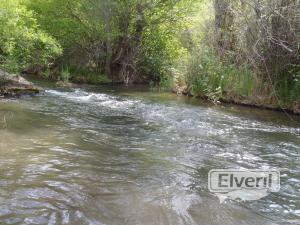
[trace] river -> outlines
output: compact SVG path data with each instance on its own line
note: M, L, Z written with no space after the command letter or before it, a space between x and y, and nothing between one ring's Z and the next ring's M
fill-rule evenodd
M197 100L157 91L151 91L144 87L105 87L89 87L69 90L49 88L38 96L7 100L0 102L0 224L52 224L165 225L189 224L212 225L243 225L300 224L300 117L290 118L282 113L235 106L216 106ZM209 170L227 168L262 169L275 168L281 170L281 190L257 201L248 202L230 201L221 204L216 196L207 189L207 179Z

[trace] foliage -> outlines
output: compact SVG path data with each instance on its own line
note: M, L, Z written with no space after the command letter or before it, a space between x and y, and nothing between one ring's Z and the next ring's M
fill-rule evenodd
M83 82L95 84L114 82L132 83L137 82L150 82L154 87L157 83L162 87L169 88L176 85L196 96L206 97L214 101L221 99L249 100L262 99L268 103L289 106L300 97L300 59L299 0L278 0L270 1L246 0L100 0L0 0L0 66L10 71L33 70L64 81Z
M68 83L70 78L70 72L68 67L64 68L63 67L60 75L60 78L63 82Z
M50 36L41 30L39 28L36 20L32 11L28 10L25 6L21 5L19 0L12 0L8 1L4 0L0 0L0 21L1 25L0 30L0 66L9 71L16 72L28 68L28 66L33 66L48 67L53 59L62 53L62 51L58 43Z
M278 91L279 100L281 105L291 105L295 100L300 99L300 72L299 68L295 68L295 69L290 71L291 75L292 73L294 75L290 78L289 76L281 76L283 77L279 79L277 83L276 88Z
M99 75L95 73L88 73L86 77L88 85L89 84L96 84L94 85L101 84L109 83L112 81L106 76L108 75L103 74Z
M58 60L57 64L61 66L66 65L78 65L98 74L106 74L111 80L129 83L136 81L151 80L159 80L161 76L165 76L182 47L178 40L178 35L183 26L185 26L187 18L186 16L191 6L191 1L180 1L146 0L142 1L136 0L114 0L110 1L104 0L76 0L72 1L68 0L64 1L58 0L27 0L27 6L36 12L40 26L57 39L64 49L64 55Z
M196 96L207 96L210 100L216 101L223 97L223 96L232 97L238 96L243 97L249 97L253 93L255 86L255 75L245 66L238 66L231 64L229 60L221 62L216 53L211 50L203 48L202 50L198 49L192 53L189 57L188 62L186 69L186 82L191 88L192 94Z
M175 69L173 73L174 81L176 86L187 86L194 96L206 97L214 101L219 99L232 100L239 102L246 100L250 103L268 104L286 107L290 107L295 101L300 99L299 76L300 71L299 62L300 31L299 22L299 1L261 1L253 0L247 1L223 0L205 1L198 2L199 10L190 16L192 22L188 29L183 30L181 36L182 45L187 49L188 54L182 54L180 58L184 59L175 64Z
M92 71L85 67L75 66L76 65L72 65L67 67L60 73L63 74L63 72L68 75L68 81L71 81L77 83L84 83L97 85L98 84L102 84L111 83L111 81L106 74L99 74L93 71Z

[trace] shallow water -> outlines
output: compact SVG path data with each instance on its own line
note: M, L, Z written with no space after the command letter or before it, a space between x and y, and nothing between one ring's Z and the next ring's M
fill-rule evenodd
M283 114L274 112L231 106L224 107L214 106L194 100L165 93L152 92L143 88L105 87L88 87L83 89L65 90L48 89L45 93L35 97L25 97L0 103L0 224L84 224L145 225L168 224L239 225L300 224L300 124L299 117L292 120ZM276 168L282 171L282 187L280 193L274 193L258 201L246 202L228 201L224 204L220 204L218 198L207 190L207 178L209 169L237 168L258 169Z

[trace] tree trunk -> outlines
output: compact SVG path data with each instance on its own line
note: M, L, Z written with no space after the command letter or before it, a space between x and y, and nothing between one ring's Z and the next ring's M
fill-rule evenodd
M107 37L106 40L106 52L105 69L105 74L110 77L111 76L111 72L112 56L112 48L111 33L110 20L111 14L109 9L105 14L105 29Z
M232 8L232 1L230 0L214 0L215 16L215 31L216 43L220 56L222 56L228 51L229 51L233 50L234 46L234 34L233 30L234 20L234 16Z
M129 40L129 43L127 43L125 49L125 53L121 62L121 68L120 75L126 84L128 84L134 81L137 73L136 64L135 60L136 60L137 55L142 41L142 37L145 25L144 10L144 5L140 3L137 3L136 8L136 18L135 33L132 40Z

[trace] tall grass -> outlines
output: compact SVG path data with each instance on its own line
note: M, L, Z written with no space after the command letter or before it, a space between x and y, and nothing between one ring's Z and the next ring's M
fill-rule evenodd
M176 84L177 86L181 86L185 85L193 96L198 97L205 97L215 102L221 99L223 100L247 103L251 104L276 106L277 107L291 107L294 102L300 99L300 72L294 71L292 78L289 73L284 76L275 84L270 83L268 80L264 80L257 75L254 71L246 65L238 65L229 57L220 59L213 49L203 47L190 53L186 58L180 61L181 64L177 67L180 73L174 74L173 77L181 76L175 80L184 80L184 84Z
M188 63L186 67L185 75L186 84L190 87L191 93L195 96L205 96L215 101L221 98L226 97L246 97L250 96L253 92L255 88L256 80L254 74L245 66L238 66L234 64L230 63L230 60L221 61L212 50L205 49L193 52L192 52L187 61Z
M67 66L68 67L63 67L61 71L60 78L63 82L68 83L70 79L70 75L71 76L69 67Z
M287 74L285 76L281 76L281 80L280 78L277 83L276 88L278 91L279 100L281 105L288 106L292 104L296 101L298 100L299 102L300 98L300 71L290 71L292 72L292 76L291 76Z
M109 83L112 81L104 74L100 74L96 72L92 71L85 67L77 66L70 66L66 67L63 67L61 72L60 75L60 79L65 82L69 82L70 81L77 83L98 84Z

